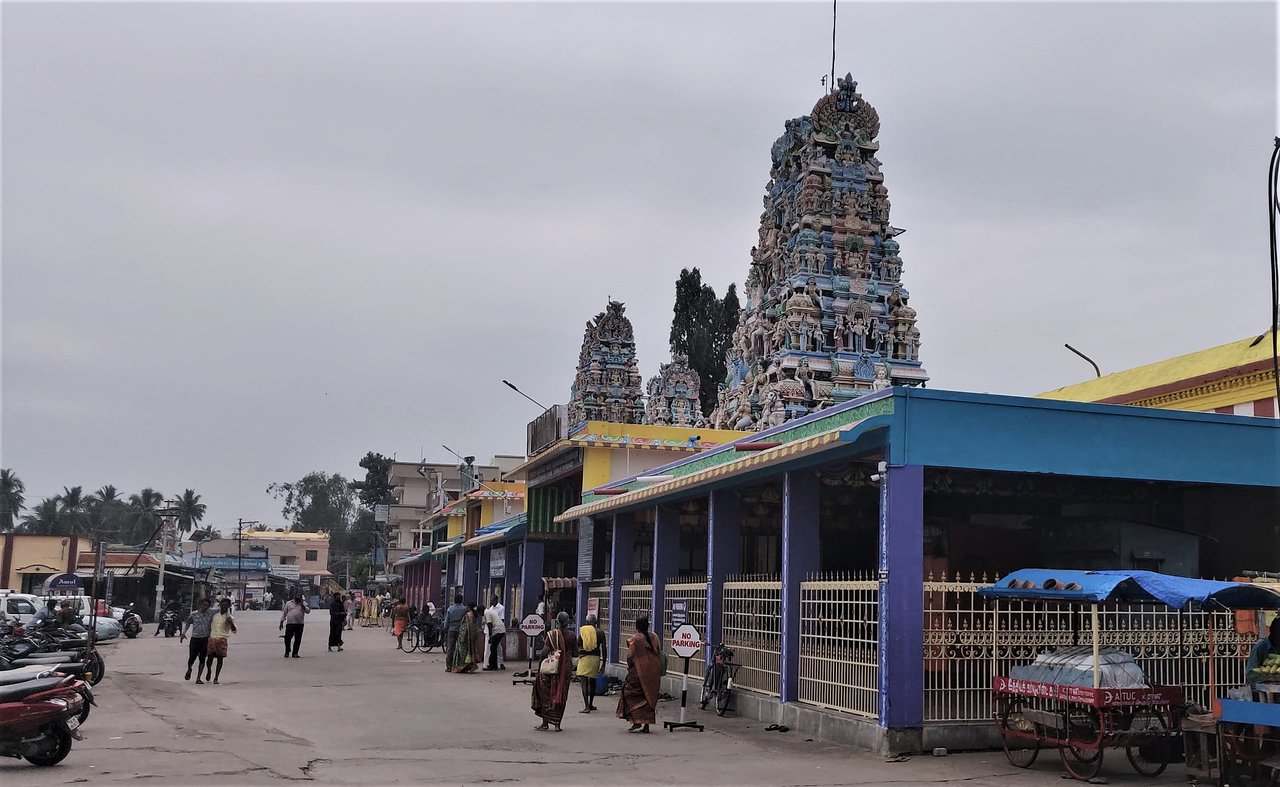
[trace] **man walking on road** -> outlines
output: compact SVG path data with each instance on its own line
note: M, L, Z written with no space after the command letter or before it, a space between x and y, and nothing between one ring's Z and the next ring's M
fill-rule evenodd
M506 670L502 655L505 639L505 608L501 601L501 597L495 594L492 599L492 603L485 611L484 617L489 630L489 650L488 665L483 669L487 671Z
M301 593L297 593L284 607L280 622L280 629L284 631L285 657L299 658L298 652L302 638L305 620L305 615L309 613L310 609L304 601Z
M189 646L187 667L184 680L190 680L192 672L192 666L198 661L198 666L196 672L196 684L202 684L201 674L205 669L207 652L213 614L208 596L198 601L198 609L190 613L184 622L180 634L180 642L186 638L188 628L191 632L191 640Z
M446 665L447 671L452 672L454 665L454 653L463 620L468 608L463 604L463 594L457 593L454 599L454 603L447 608L445 620L445 643Z

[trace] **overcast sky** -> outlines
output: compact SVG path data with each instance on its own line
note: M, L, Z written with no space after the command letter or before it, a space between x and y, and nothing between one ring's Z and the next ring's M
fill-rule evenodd
M829 5L92 5L3 6L3 462L26 480L30 504L71 484L203 492L211 523L226 529L239 516L281 523L264 486L318 469L353 475L365 450L446 459L441 443L477 456L524 452L524 425L538 410L499 384L505 376L545 403L566 401L584 325L612 297L627 302L646 378L666 359L674 280L682 266L698 266L718 291L746 276L774 139L820 97L830 55ZM1262 332L1268 313L1264 177L1275 120L1275 5L842 4L838 72L851 71L882 119L881 154L910 289L923 335L922 357L936 388L1030 394L1089 377L1089 368L1061 347L1068 340L1114 370Z

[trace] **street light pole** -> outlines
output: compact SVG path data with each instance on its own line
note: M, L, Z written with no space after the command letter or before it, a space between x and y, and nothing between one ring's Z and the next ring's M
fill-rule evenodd
M160 541L160 562L155 604L156 616L156 622L159 623L164 605L163 597L164 593L165 573L167 561L167 537L170 520L174 516L178 503L177 499L164 502L168 507L161 512Z

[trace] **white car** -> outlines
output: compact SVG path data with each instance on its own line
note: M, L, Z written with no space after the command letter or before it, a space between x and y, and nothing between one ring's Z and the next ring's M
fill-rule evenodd
M43 603L37 596L31 594L13 593L8 593L0 597L5 615L21 624L26 624L36 613Z

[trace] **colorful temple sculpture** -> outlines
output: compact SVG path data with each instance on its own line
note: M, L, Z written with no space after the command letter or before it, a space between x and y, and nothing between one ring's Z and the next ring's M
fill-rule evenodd
M689 365L687 356L673 350L671 363L661 364L658 375L649 379L647 386L646 423L660 425L705 427L708 423L702 413L700 396L701 378Z
M773 144L771 178L767 184L757 246L752 249L746 301L726 362L727 377L710 420L715 427L761 430L871 391L895 385L919 385L929 380L918 356L921 343L916 314L901 279L903 264L895 238L904 231L890 225L888 193L876 154L879 119L876 110L856 91L857 83L847 74L836 90L819 100L809 115L785 122L785 133Z
M567 423L574 425L592 421L632 424L644 424L645 414L641 376L637 363L633 328L622 302L610 300L605 311L586 324L577 370L568 405Z

